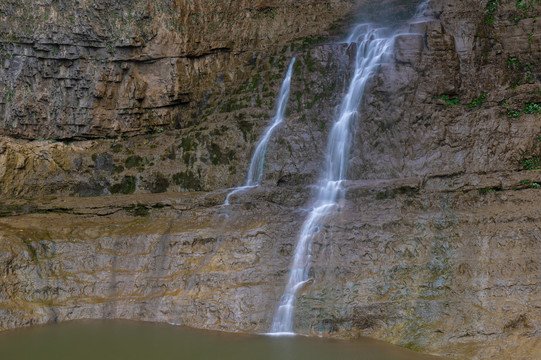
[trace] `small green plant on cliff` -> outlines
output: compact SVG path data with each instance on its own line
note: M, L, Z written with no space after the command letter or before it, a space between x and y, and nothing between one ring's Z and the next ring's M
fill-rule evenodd
M447 106L451 106L458 105L459 103L459 97L451 97L450 95L444 94L437 97L439 99L444 100L444 105Z
M525 65L518 57L509 57L507 61L507 70L509 75L510 89L514 89L519 86L526 83L532 83L534 80L534 73L535 65L530 63L531 64Z
M520 110L508 110L507 115L508 118L518 118L522 114Z
M485 24L488 25L492 25L494 22L494 15L497 9L498 5L498 0L492 0L494 1L489 1L486 6L487 14L486 18L485 19Z
M509 70L518 69L521 63L520 59L519 59L515 57L509 57L507 61L507 69Z
M528 0L530 1L524 0L518 0L516 3L517 10L518 9L528 13L529 11L534 9L534 3L538 3L539 5L539 0Z
M524 160L523 165L523 167L527 170L532 170L541 169L541 158L535 156L531 158Z
M480 97L474 98L470 104L468 104L468 107L471 108L478 107L482 105L483 104L487 97L487 93L483 93Z
M526 103L525 106L524 113L529 114L536 114L541 113L541 104L539 103Z

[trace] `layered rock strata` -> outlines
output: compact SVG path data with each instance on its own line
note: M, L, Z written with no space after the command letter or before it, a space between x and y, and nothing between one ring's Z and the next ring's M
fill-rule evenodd
M80 318L127 318L169 322L228 331L267 331L281 292L310 193L321 166L326 136L350 73L353 48L335 41L359 18L406 19L416 3L327 1L255 2L93 2L5 1L0 7L1 28L0 179L0 305L0 329ZM373 81L361 105L343 211L325 219L313 248L312 279L299 298L295 328L302 333L345 337L368 335L417 350L469 359L535 359L541 351L539 214L541 153L539 119L541 113L539 5L534 1L433 0L426 20L403 25L392 54ZM236 196L229 207L221 207L228 187L243 183L253 146L273 113L274 101L290 57L297 56L287 120L269 145L264 186Z
M460 177L460 192L452 182L442 186L439 178L422 179L416 178L381 181L353 181L347 184L348 194L342 213L326 218L313 247L312 279L299 296L295 328L302 333L344 337L368 335L420 351L471 359L531 359L539 350L539 269L540 247L539 212L535 190L524 184L534 176L541 177L539 170L528 174L504 173L494 178ZM267 332L287 275L287 270L305 213L302 209L309 195L304 187L260 188L237 196L228 207L221 206L227 192L119 196L92 198L51 198L37 202L17 200L3 205L0 223L2 275L0 327L4 329L41 323L86 318L118 318L168 322L217 330ZM475 184L493 181L502 175L509 180L497 191L490 191Z

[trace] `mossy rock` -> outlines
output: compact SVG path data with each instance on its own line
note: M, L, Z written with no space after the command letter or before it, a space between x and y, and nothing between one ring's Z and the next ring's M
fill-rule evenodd
M226 153L222 152L222 151L219 145L215 143L212 143L207 149L209 153L210 157L210 159L213 165L229 164L234 158L234 152L231 150Z
M237 121L237 127L239 128L243 135L244 141L247 141L248 134L253 130L254 125L252 122L242 119L238 120Z
M116 143L112 145L111 148L113 152L113 153L117 153L121 152L123 148L122 144L118 143Z
M144 205L138 203L137 205L133 205L129 207L124 208L130 215L135 216L144 217L148 215L150 211L151 210Z
M143 163L143 158L137 155L130 155L125 161L125 166L127 169L131 169L132 168L137 167Z
M136 188L136 180L134 176L124 176L123 180L119 183L114 185L110 188L110 192L113 194L121 193L122 194L133 194Z
M201 191L202 189L200 177L191 171L187 171L181 172L173 175L173 180L175 184L180 186L183 188L188 190Z
M160 173L158 173L155 178L154 180L149 187L149 190L153 193L161 193L166 192L169 186L169 181L167 177Z

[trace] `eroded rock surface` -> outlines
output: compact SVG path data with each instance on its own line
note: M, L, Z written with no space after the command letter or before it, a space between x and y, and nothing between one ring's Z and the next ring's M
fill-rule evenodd
M92 1L67 3L52 1L4 1L0 7L0 136L0 329L80 318L124 318L163 321L226 331L267 331L283 287L297 237L309 203L311 188L319 173L333 115L350 78L354 47L337 42L358 18L383 20L401 29L391 55L372 82L362 104L352 154L347 195L341 212L325 219L313 248L312 279L299 298L295 329L303 333L346 337L368 335L421 351L471 359L536 359L541 352L540 223L541 154L539 121L541 113L539 5L536 1L432 0L426 19L404 24L417 2L285 1L195 2ZM233 197L231 206L221 207L228 188L243 183L253 147L273 113L275 98L291 57L297 57L286 121L269 143L264 185Z
M304 187L261 188L236 196L229 207L221 205L227 192L124 196L89 198L60 198L30 202L18 200L3 205L0 222L2 278L0 327L4 329L53 321L87 318L120 318L163 321L218 330L267 332L285 281L299 229L307 213L301 209L310 195ZM343 212L327 218L313 244L312 280L300 294L295 328L302 333L347 337L367 335L421 351L465 358L528 359L539 351L539 269L540 249L539 210L535 190L524 184L533 176L541 177L540 171L527 174L498 174L510 179L499 191L488 191L475 185L463 185L457 193L451 185L430 191L432 179L423 184L420 178L350 182ZM466 184L476 181L461 179Z

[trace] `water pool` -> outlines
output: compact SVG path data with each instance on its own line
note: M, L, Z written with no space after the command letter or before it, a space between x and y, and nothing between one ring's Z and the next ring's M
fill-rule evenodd
M93 359L108 360L170 359L181 360L231 359L240 360L350 360L428 360L437 358L416 353L377 341L366 339L351 341L332 340L299 336L289 337L278 337L258 335L241 335L198 330L177 326L129 321L76 321L14 330L0 333L0 359L79 360Z

